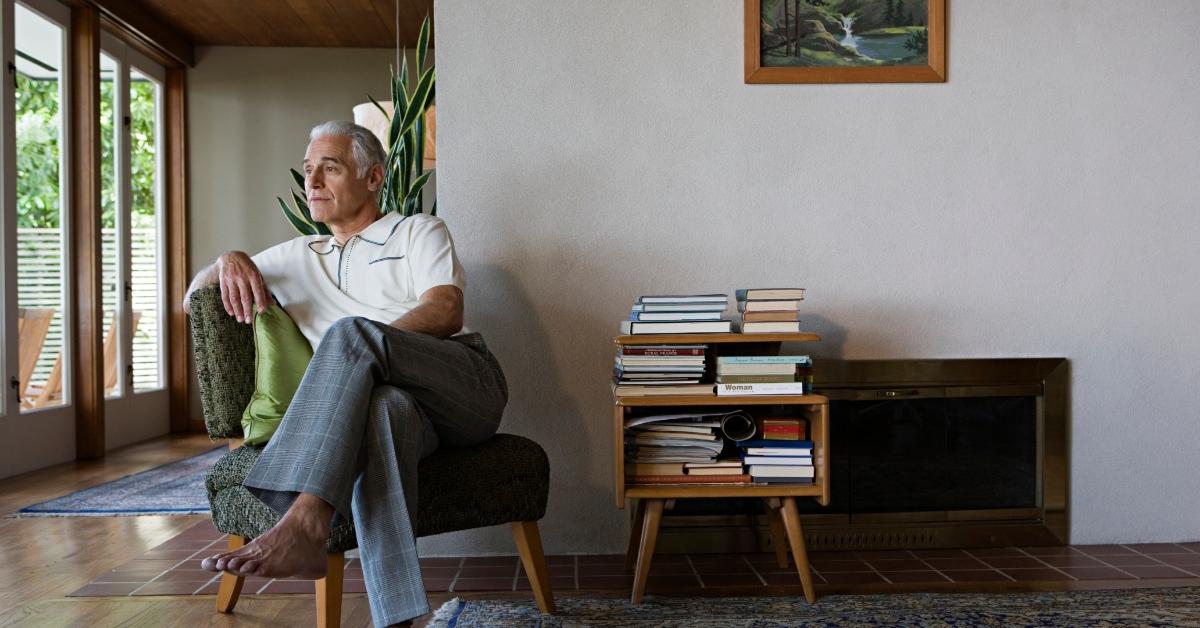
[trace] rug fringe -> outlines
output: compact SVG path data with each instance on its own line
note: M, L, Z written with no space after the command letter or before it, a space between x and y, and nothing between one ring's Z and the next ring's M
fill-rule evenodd
M446 625L457 613L463 604L463 600L459 597L455 597L445 603L436 610L432 618L431 622L439 622L439 625Z

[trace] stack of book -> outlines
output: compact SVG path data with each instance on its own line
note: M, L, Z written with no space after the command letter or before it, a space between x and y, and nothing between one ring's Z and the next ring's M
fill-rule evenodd
M811 382L806 386L805 377L811 378L811 358L807 356L793 355L794 356L721 356L717 358L716 375L718 395L799 395L811 392Z
M777 440L761 439L738 443L742 452L742 461L754 483L767 483L810 484L814 481L815 469L812 460L813 443L809 440Z
M626 484L725 483L749 483L751 478L745 474L740 460L716 460L725 443L719 433L720 419L696 415L659 415L628 419L625 424Z
M772 288L770 289L740 289L736 291L738 313L738 330L742 333L787 333L800 331L800 320L798 315L799 303L804 297L804 288Z
M619 348L615 359L614 380L614 393L619 396L690 395L712 393L712 383L699 384L705 377L705 359L706 345L624 345Z
M700 295L657 295L641 296L633 306L629 319L621 323L620 332L627 335L646 334L724 333L732 332L732 320L725 318L724 313L728 305L728 294L704 294Z

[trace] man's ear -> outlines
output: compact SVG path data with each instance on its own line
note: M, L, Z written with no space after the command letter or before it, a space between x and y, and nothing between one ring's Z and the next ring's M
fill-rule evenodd
M384 178L384 167L380 164L376 164L369 169L366 177L369 190L373 192L376 192L380 190L382 186Z

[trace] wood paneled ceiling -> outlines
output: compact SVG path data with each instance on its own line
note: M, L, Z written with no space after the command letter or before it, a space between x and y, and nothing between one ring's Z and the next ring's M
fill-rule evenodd
M197 45L312 47L395 47L397 0L135 0L137 4ZM415 47L421 23L425 16L433 17L433 0L399 0L399 20L400 46L410 48Z

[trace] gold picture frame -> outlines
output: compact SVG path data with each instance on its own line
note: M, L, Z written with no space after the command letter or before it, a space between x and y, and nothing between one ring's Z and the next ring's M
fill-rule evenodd
M902 14L903 0L861 0L854 3L865 11L873 7L876 26L886 22L880 15L885 9L892 23L903 25L875 29L858 37L852 33L854 21L865 17L852 13L832 19L826 0L814 4L809 0L744 0L744 48L745 84L946 82L946 0L925 0L925 19L914 18L911 8L906 15ZM868 42L880 49L892 50L891 55L907 54L897 46L904 46L912 55L902 59L878 59L859 53L857 44ZM825 20L834 19L833 27L843 39L839 41L819 19L804 19L819 11ZM767 5L778 25L763 15L764 1ZM770 47L763 47L764 40L769 40Z

